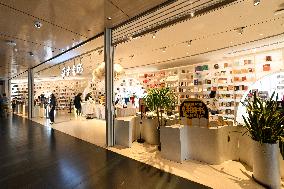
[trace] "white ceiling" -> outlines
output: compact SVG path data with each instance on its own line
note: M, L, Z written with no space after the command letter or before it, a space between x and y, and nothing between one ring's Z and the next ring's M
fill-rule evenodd
M274 13L284 1L283 0L263 1L258 6L254 6L251 0L241 0L229 6L221 9L189 20L164 29L157 32L155 40L151 34L138 39L134 39L123 44L117 45L115 53L115 62L121 62L124 68L129 69L140 69L145 66L159 67L164 64L168 66L174 67L176 63L184 62L184 64L189 64L212 59L212 54L214 54L215 59L218 59L229 56L228 53L239 50L256 47L261 45L284 40L283 35L272 37L284 33L284 15L274 15ZM242 35L238 34L234 29L240 27L245 27ZM193 39L190 48L185 42ZM160 49L164 47L167 47L165 53ZM283 47L283 43L277 45L278 48ZM207 54L205 53L211 51L216 52ZM129 55L134 55L133 59ZM258 51L265 49L257 49ZM218 51L219 48L223 50Z

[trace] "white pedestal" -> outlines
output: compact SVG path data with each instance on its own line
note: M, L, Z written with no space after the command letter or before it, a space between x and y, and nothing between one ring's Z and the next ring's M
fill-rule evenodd
M163 158L174 161L179 162L188 159L187 136L186 128L185 126L177 125L171 125L173 126L169 126L161 127L161 133L160 137L161 141L161 154Z
M133 130L135 130L135 117L123 117L119 118L116 118L114 122L115 132L116 133L115 140L115 144L120 145L127 147L131 147L133 140Z

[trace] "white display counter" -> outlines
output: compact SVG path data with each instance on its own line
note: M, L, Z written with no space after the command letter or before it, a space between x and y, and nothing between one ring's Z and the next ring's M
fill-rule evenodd
M100 119L105 119L105 106L101 105L102 104L88 103L83 103L81 104L82 106L82 115L91 115L93 117ZM76 115L76 110L74 106L74 112Z
M186 159L191 159L204 162L210 164L220 164L228 160L234 160L243 162L252 167L252 155L253 151L252 149L253 143L252 139L248 136L242 134L246 131L243 127L239 126L227 126L211 128L194 127L184 126L170 126L166 127L161 127L161 153L164 158L174 161L179 162ZM279 152L281 178L284 178L284 161Z
M173 126L169 126L161 127L160 133L161 131L161 139L160 137L161 143L161 154L163 158L178 162L188 159L187 138L187 132L186 127L179 125L171 125Z
M115 131L116 135L115 140L115 144L127 147L131 147L133 141L137 139L138 135L137 134L137 128L135 128L140 126L138 125L136 125L136 121L137 117L131 116L130 117L126 117L116 118L114 122Z

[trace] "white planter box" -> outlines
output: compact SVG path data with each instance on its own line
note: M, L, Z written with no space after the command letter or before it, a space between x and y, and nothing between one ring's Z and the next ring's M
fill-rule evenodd
M135 117L126 117L122 118L116 118L114 122L115 132L115 144L120 145L127 147L131 147L133 140L133 130L135 130Z
M188 159L187 137L186 127L185 126L177 125L171 125L173 126L169 126L161 127L160 140L161 138L161 154L163 158L174 161L179 162Z

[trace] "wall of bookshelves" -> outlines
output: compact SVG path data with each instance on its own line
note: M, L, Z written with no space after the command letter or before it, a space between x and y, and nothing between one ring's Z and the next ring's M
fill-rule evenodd
M140 74L136 74L136 78L140 80L146 90L152 88L163 86L169 87L176 93L179 103L188 98L198 98L203 100L208 105L210 100L209 96L210 90L217 90L217 96L219 109L225 120L226 119L235 121L237 109L242 97L251 85L264 76L278 71L284 68L282 57L282 50L265 53L250 55L249 56L235 57L216 62L208 62L204 63L156 71ZM135 74L131 74L131 77L135 77Z
M55 96L57 100L57 108L61 110L67 110L69 107L70 101L74 99L74 96L78 94L79 93L83 93L84 90L88 83L84 80L62 80L60 81L47 81L35 82L34 87L34 97L35 99L42 94L48 95L49 94L53 93ZM28 87L27 83L20 82L18 83L12 83L11 86L11 97L12 99L16 98L19 100L21 100L25 102L23 103L27 103L28 93Z

